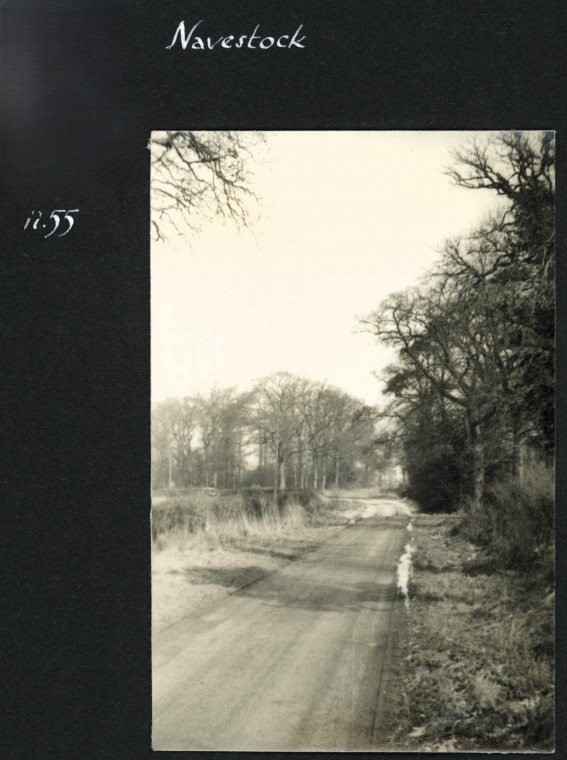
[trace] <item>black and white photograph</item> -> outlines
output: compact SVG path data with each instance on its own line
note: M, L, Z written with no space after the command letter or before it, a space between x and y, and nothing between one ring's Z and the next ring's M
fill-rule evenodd
M2 456L0 757L13 760L150 760L161 754L390 754L565 754L565 599L564 440L566 170L560 151L566 126L565 4L515 0L456 3L445 0L287 0L283 2L205 0L3 0L0 4L0 380Z
M151 253L151 619L152 749L160 751L295 751L550 752L554 751L555 613L555 134L551 123L548 129L480 131L324 130L285 131L155 130L148 144Z

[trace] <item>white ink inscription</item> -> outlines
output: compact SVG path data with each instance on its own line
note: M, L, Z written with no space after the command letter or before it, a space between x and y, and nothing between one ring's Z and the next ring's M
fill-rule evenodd
M215 39L209 36L203 38L195 33L204 20L198 20L187 34L185 22L181 21L178 26L171 42L165 49L172 49L178 41L184 51L189 47L193 50L212 50L219 46L226 49L237 48L260 49L264 50L272 47L289 49L296 48L305 49L304 41L306 36L300 36L303 25L299 26L293 35L286 34L279 36L262 36L259 32L259 23L255 28L251 35L245 35L237 36L233 35L221 36Z
M37 230L40 223L42 229L46 229L49 221L53 221L53 227L49 233L43 237L47 238L54 234L58 228L61 221L61 215L63 215L63 220L66 220L68 226L66 230L60 233L57 237L61 237L67 234L73 226L74 220L71 214L79 213L79 209L73 209L69 210L61 209L54 209L47 218L47 222L41 223L43 213L40 209L37 213L37 216L32 225L31 229ZM35 209L27 219L24 225L24 230L28 229L33 216L36 214Z

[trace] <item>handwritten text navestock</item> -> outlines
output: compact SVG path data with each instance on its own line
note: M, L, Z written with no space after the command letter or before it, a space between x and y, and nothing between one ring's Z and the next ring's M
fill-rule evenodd
M221 36L215 39L209 36L205 38L194 34L203 20L198 20L187 34L184 20L180 22L170 43L165 49L173 49L177 42L184 51L189 47L193 50L212 50L218 47L227 49L234 48L260 49L264 50L273 47L290 49L295 48L304 48L305 35L300 36L303 25L299 26L293 35L285 34L278 36L265 36L258 34L259 24L255 28L251 35L233 35Z

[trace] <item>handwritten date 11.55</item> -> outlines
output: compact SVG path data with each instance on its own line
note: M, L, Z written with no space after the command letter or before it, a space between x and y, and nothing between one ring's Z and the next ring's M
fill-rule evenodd
M40 209L38 212L33 211L26 221L23 230L27 229L34 216L36 217L30 229L36 230L41 229L46 230L49 224L53 224L52 230L43 236L47 238L54 234L62 221L67 223L67 228L56 237L61 237L67 234L73 226L74 220L72 214L79 213L79 209L73 209L69 210L61 209L56 209L50 212L52 213L46 218L46 222L42 222L43 213Z

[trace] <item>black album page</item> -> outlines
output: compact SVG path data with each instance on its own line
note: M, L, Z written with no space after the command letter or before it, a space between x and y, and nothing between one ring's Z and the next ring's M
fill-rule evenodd
M563 301L565 15L559 5L524 0L454 4L444 0L260 2L113 0L4 0L1 5L1 156L2 524L2 755L7 758L145 758L156 752L412 753L559 752L563 743L563 607L555 602L555 577L562 578L562 474L561 393Z

